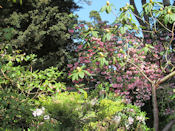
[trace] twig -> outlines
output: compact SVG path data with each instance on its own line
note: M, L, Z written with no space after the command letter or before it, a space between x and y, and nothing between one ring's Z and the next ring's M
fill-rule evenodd
M129 61L126 61L129 63L135 66L146 79L152 84L153 84L153 81L147 77L147 75L135 64Z
M161 84L170 78L174 76L175 76L175 71L172 72L166 76L161 79L158 80L156 84L159 85Z
M166 123L166 125L163 129L162 131L169 131L174 124L175 124L175 120L170 121L167 125Z

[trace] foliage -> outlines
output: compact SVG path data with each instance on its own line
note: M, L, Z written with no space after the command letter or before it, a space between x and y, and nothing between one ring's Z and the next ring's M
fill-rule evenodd
M32 109L38 104L34 105L35 102L37 102L35 98L43 94L52 95L61 92L61 90L65 89L65 84L61 82L58 81L58 78L61 77L62 72L58 72L56 68L49 68L45 70L41 71L32 71L32 62L35 57L35 55L30 55L20 54L18 50L13 51L10 45L6 46L5 45L2 51L1 49L0 56L0 104L1 102L0 111L0 128L3 129L26 129L30 126L31 126L32 121L36 119L32 117ZM30 63L29 66L21 66L18 64L26 62Z
M26 129L31 123L34 118L32 115L32 111L31 111L34 107L35 106L31 103L29 98L22 94L21 94L17 91L13 89L9 88L2 89L2 86L0 89L0 104L1 102L0 111L0 130L9 129L15 129L13 130L22 129Z
M98 11L93 10L89 13L89 15L90 13L89 18L93 19L95 19L93 20L97 22L102 21L101 18L100 13L99 15Z
M0 72L1 77L0 82L2 88L4 87L13 86L13 88L18 90L22 93L26 95L36 97L41 94L45 93L49 95L52 94L58 93L59 92L63 89L65 89L65 84L57 81L58 77L60 77L62 73L63 72L58 72L56 68L49 68L43 71L38 71L38 70L33 72L31 66L31 69L23 66L16 66L15 67L16 63L21 63L24 61L29 61L33 59L34 59L35 55L30 55L25 56L25 54L15 54L17 52L13 51L14 54L12 55L7 53L6 54L4 49L4 51L1 51L1 57L0 62L1 68L0 66L1 74Z
M88 70L91 76L86 75L81 79L78 80L72 79L75 84L85 85L88 86L89 89L100 84L104 82L109 82L113 90L117 93L121 95L125 95L128 100L139 106L143 106L145 101L150 99L150 95L152 97L154 112L154 126L155 130L158 130L158 111L156 89L161 87L161 85L169 79L172 79L175 74L174 57L174 51L172 43L174 39L174 24L171 30L166 25L174 23L174 16L173 18L174 7L166 7L162 10L157 10L157 4L160 8L164 6L159 2L151 2L144 5L143 8L145 9L142 16L144 19L146 14L152 19L153 24L150 28L150 36L148 33L148 40L144 41L140 38L136 37L135 33L137 33L142 28L138 28L134 21L132 17L132 13L135 12L134 6L128 4L120 9L120 13L115 22L118 25L104 26L99 32L98 26L91 26L87 29L88 25L77 27L77 24L74 32L78 30L82 40L81 44L76 50L79 54L79 58L73 63L67 66L71 69L69 74L73 79L72 71L78 67L85 66L84 70ZM166 39L159 36L157 25L161 25L164 29L169 31L168 37L166 34ZM106 11L106 13L110 13L112 10L112 5L107 1L106 5L101 8L101 12ZM147 20L143 22L148 23ZM173 80L172 82L173 86L174 84ZM148 27L143 27L143 29ZM173 105L174 102L171 101ZM167 41L160 41L165 40Z
M74 25L73 29L69 29L72 24L76 23L76 16L73 15L71 9L77 8L71 0L63 3L63 5L67 3L69 7L61 8L60 0L52 1L45 0L39 1L8 1L2 0L0 3L2 12L0 18L0 42L4 44L0 44L0 96L1 94L0 102L2 103L0 107L0 129L7 129L50 130L149 130L146 125L145 120L145 113L141 111L138 106L142 107L152 96L154 121L154 128L157 131L159 122L157 118L164 121L161 128L170 120L174 119L174 113L172 109L174 108L174 77L175 73L174 58L174 48L172 44L174 37L174 25L171 31L168 26L174 23L174 7L171 6L162 8L164 6L160 3L151 1L143 6L143 14L139 16L146 18L146 14L152 21L152 26L142 26L138 27L133 20L132 15L135 10L133 5L128 4L120 9L120 13L114 24L108 26L106 22L101 21L101 17L97 11L92 11L90 17L95 21L92 23L81 22ZM53 65L58 67L65 66L65 62L69 70L69 77L71 84L66 80L68 87L61 80L67 74L50 65ZM101 12L111 13L114 6L107 1L106 5L102 7ZM148 39L137 37L137 33L145 29L149 29L148 37L144 34ZM160 26L170 32L165 38L159 37L161 33L165 32ZM62 92L67 89L69 91L72 87L74 92ZM70 55L73 51L76 55ZM159 102L159 106L157 106L157 98ZM72 39L76 40L74 45ZM158 107L160 112L158 117ZM37 68L44 70L36 70ZM80 45L76 46L77 42ZM143 109L149 105L146 105Z
M122 128L124 129L128 129L132 130L140 128L144 130L148 130L148 129L145 125L145 113L140 111L141 110L137 107L129 104L124 103L124 102L121 98L117 97L114 100L114 96L111 94L107 98L103 99L98 99L94 98L94 99L85 98L83 94L80 94L76 92L66 92L58 95L54 97L41 97L40 99L43 104L42 104L50 115L50 120L54 120L59 123L61 124L59 125L61 130L74 130L78 129L85 130L111 130L118 129L118 130Z
M28 1L23 2L22 6L17 6L18 4L9 3L9 6L5 4L7 2L2 2L3 9L1 13L3 14L0 18L2 22L0 27L9 27L13 29L12 36L10 43L13 43L12 46L23 51L24 53L29 54L33 53L37 55L36 65L32 68L40 69L44 69L48 67L54 66L62 69L67 62L67 58L70 52L67 48L68 45L71 46L73 42L69 33L68 28L74 23L76 23L76 18L71 16L72 11L77 8L76 4L71 1L63 2L61 0L51 1L35 1L37 0L32 1ZM8 12L10 4L12 6ZM7 14L4 16L6 10ZM7 37L9 35L4 35Z
M145 101L150 99L151 93L151 85L148 80L143 78L145 77L138 71L138 66L152 81L161 76L160 71L162 70L158 69L158 64L147 62L145 55L150 54L155 59L154 47L148 44L145 47L142 41L137 38L132 34L127 33L123 35L118 31L116 25L112 26L108 26L106 29L105 26L102 32L98 32L99 28L94 26L92 31L83 27L79 27L80 36L85 39L78 47L76 51L79 55L78 59L73 63L67 65L70 69L69 78L70 76L75 84L83 84L90 89L99 84L103 82L110 82L110 88L120 95L125 95L129 102L133 102L139 106L143 106ZM75 72L77 72L77 68L83 66L83 71L88 71L90 74L90 76L85 74L83 77L79 77ZM99 33L93 33L97 32ZM74 76L77 75L77 77Z

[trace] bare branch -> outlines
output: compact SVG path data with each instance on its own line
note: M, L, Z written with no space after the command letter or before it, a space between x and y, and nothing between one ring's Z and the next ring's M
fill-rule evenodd
M145 21L149 22L149 19L148 14L147 16L144 12L144 17ZM146 5L146 0L142 0L142 7L145 3Z
M134 8L134 12L132 12L136 15L141 18L140 14L139 13L135 4L134 0L130 0L130 6L131 4ZM139 20L136 16L136 18L138 21L140 25L145 26L145 24L140 18Z
M174 39L174 32L175 22L173 23L172 32L172 37L170 42L169 45L170 46Z
M164 127L162 131L169 131L174 124L175 124L175 120L170 121L165 127Z
M170 6L170 0L163 0L163 5L166 6Z
M140 69L141 68L137 66L137 65L130 61L126 61L136 67L143 76L152 84L153 84L153 81L147 77L147 75Z
M161 79L158 80L156 84L159 85L161 84L170 78L174 76L175 76L175 71L172 72L166 76Z

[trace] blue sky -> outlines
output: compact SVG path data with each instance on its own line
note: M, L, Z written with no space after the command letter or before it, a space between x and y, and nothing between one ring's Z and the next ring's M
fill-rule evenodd
M83 7L83 8L78 11L74 12L79 15L79 20L83 20L90 21L89 14L90 11L93 10L99 11L101 8L102 7L107 4L106 3L107 0L91 0L92 2L92 4L90 5L85 4L85 3L83 4L79 3L79 5ZM115 8L116 6L115 14L118 14L119 13L119 9L124 6L127 4L125 3L129 3L129 0L109 0L110 3L114 4ZM111 23L115 20L115 16L111 13L112 14L107 14L104 12L102 13L100 13L100 14L102 18L102 20L106 20L110 22ZM137 3L138 7L141 7L141 3L140 1L142 0L135 0L139 2ZM79 1L80 0L75 0L75 2Z
M83 8L78 11L74 12L79 15L79 20L83 20L90 21L89 14L90 11L93 10L99 11L101 8L102 7L107 4L106 3L107 0L90 0L92 1L92 4L90 5L88 5L84 3L82 4L77 2L81 0L74 0L76 3L83 7ZM124 6L127 4L125 3L129 3L129 0L108 0L109 2L113 4L115 5L113 6L115 6L117 10L114 12L117 14L119 13L119 9ZM111 23L115 20L115 16L111 13L112 14L107 14L104 12L105 13L100 13L100 14L102 18L102 20L106 20L110 22ZM136 5L138 8L140 12L141 10L141 0L135 0ZM159 2L163 0L156 0L154 1L159 1ZM148 3L151 0L147 0ZM173 0L170 1L173 2Z

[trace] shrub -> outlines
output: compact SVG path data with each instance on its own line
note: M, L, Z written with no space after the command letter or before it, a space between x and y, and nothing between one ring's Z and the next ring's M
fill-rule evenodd
M4 130L6 129L10 129L14 130L15 129L20 130L27 129L35 119L32 115L32 110L34 106L38 105L37 100L38 96L43 95L41 94L50 95L56 94L60 92L61 92L61 90L65 88L65 84L61 82L58 81L58 78L61 77L62 72L58 72L56 68L49 68L42 71L32 71L32 61L34 60L35 56L36 55L30 55L20 54L18 50L14 51L11 50L10 46L5 46L0 52L0 104L1 102L0 109L0 129ZM20 64L24 62L26 62L30 63L29 66L21 66Z
M31 123L34 117L32 115L32 111L31 111L34 107L34 106L31 102L29 98L28 98L24 95L23 94L19 94L19 92L9 88L5 88L7 89L1 89L0 92L0 104L1 102L0 109L0 130L11 129L15 130L19 129L27 129Z
M138 129L143 130L150 130L146 127L145 122L145 113L141 112L139 108L130 104L126 104L124 99L123 99L119 97L114 98L114 94L110 94L109 97L107 97L103 99L96 99L98 98L88 99L92 97L86 97L86 95L75 92L65 92L52 97L46 97L44 96L40 98L42 105L46 108L46 112L48 113L50 117L50 121L56 121L61 130L115 130L119 129L130 130L134 130ZM42 124L41 127L42 129Z

